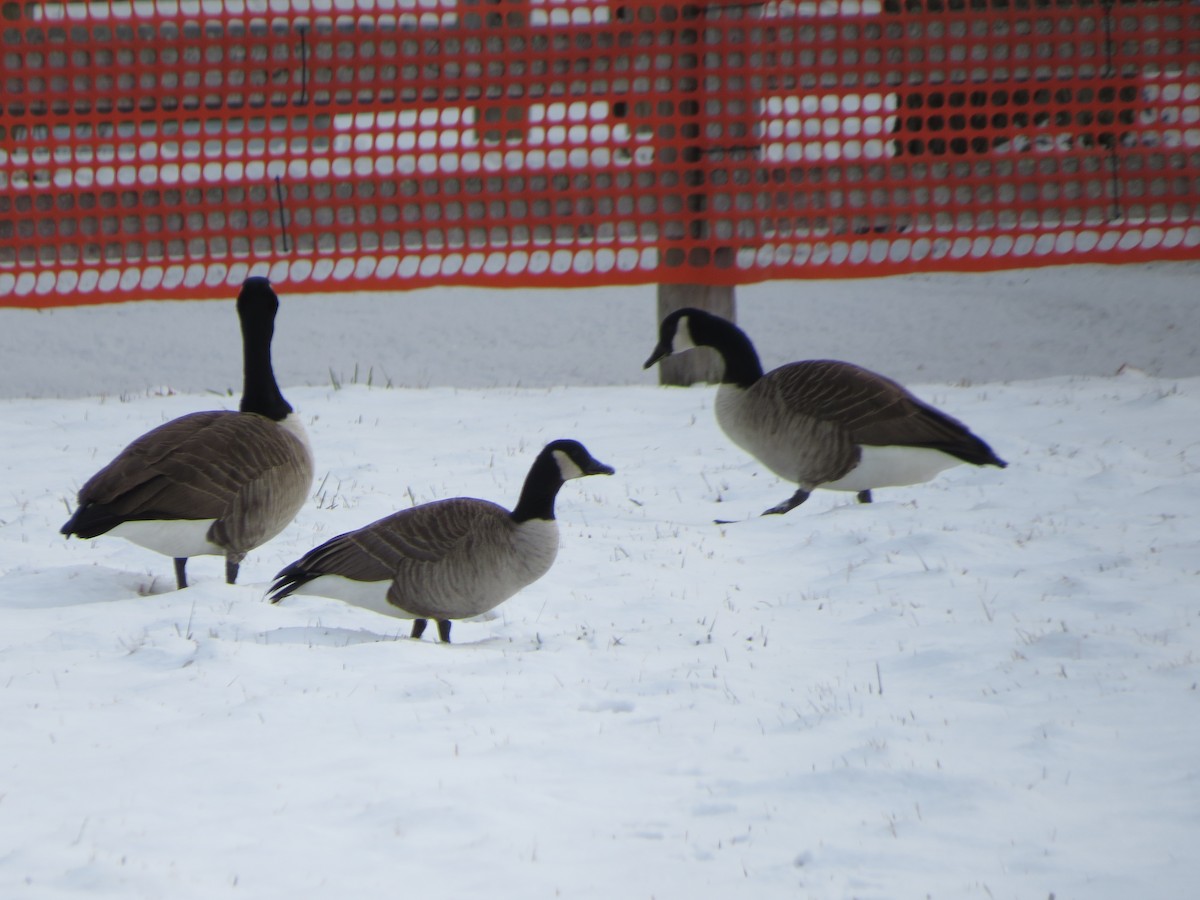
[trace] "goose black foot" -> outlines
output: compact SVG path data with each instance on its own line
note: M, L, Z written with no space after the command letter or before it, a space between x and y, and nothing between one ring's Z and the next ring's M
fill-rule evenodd
M871 490L868 489L858 492L856 496L857 500L860 504L867 504L873 502Z
M424 632L428 623L428 620L424 618L414 619L410 636L413 639L420 639Z
M231 559L226 558L226 584L235 584L240 568L240 563Z
M174 566L177 583L177 589L181 590L187 587L186 568L187 558L174 558Z
M440 640L445 643L450 643L451 622L448 620L441 619L437 621Z
M799 488L789 499L771 508L764 511L761 515L781 515L786 513L803 503L810 496L809 492Z

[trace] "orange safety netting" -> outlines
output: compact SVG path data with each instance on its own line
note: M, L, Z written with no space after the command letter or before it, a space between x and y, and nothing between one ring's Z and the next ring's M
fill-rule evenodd
M737 284L766 279L1200 257L1200 4L1190 0L883 0L748 3L590 2L583 0L240 0L119 3L0 2L0 305L47 305L148 297L225 296L249 274L266 274L286 290L353 290L465 283L501 286L665 282Z

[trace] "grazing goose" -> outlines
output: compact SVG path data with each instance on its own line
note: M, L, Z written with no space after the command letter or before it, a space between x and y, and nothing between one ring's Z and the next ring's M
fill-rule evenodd
M553 504L564 481L593 474L613 475L614 469L595 460L581 443L571 440L558 440L546 445L532 464L515 508L510 512L490 501L463 497L431 502L395 513L355 531L332 538L280 572L269 592L273 604L294 593L313 594L337 599L387 615L414 619L411 636L420 639L430 618L437 620L440 640L450 642L451 620L473 617L489 611L544 575L556 559L559 537Z
M226 581L233 584L244 556L280 532L303 506L311 487L315 468L305 431L277 386L269 353L279 301L266 278L253 277L245 281L236 303L243 337L244 381L240 411L200 411L171 420L139 437L81 487L76 512L61 528L63 535L89 538L108 533L174 558L178 589L186 587L186 561L193 555L223 555L226 560Z
M847 362L822 360L788 363L764 374L757 354L747 335L730 321L701 310L687 307L670 313L661 323L659 342L644 367L648 368L668 355L703 345L717 350L725 365L715 404L717 421L728 437L779 476L800 485L793 496L762 514L784 514L800 504L817 488L857 492L859 502L870 502L873 488L922 483L956 464L1007 466L988 446L958 421L923 402L893 380Z

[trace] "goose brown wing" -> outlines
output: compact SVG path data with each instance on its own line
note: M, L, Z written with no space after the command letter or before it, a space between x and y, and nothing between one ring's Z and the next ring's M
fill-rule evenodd
M269 418L251 413L240 413L219 421L213 428L218 433L227 432L227 437L213 441L226 447L223 459L214 459L204 471L212 490L227 502L226 512L214 524L209 536L217 543L228 548L249 550L272 538L291 522L309 496L314 472L309 450L299 438Z
M79 493L78 525L108 523L108 527L130 519L217 519L227 514L240 502L253 508L261 497L304 482L304 493L312 477L311 461L301 442L265 416L230 411L212 411L186 415L159 426L135 440L108 465L85 483Z
M909 446L939 450L975 464L1004 465L986 443L970 432L964 424L921 401L896 381L853 364L837 361L818 360L794 363L780 367L763 378L777 398L794 412L833 423L845 429L855 443L878 446Z
M134 440L115 459L89 479L79 491L77 512L63 529L64 533L72 530L84 537L94 536L130 519L217 518L227 506L229 491L222 486L223 479L214 456L223 450L222 421L237 414L225 410L190 414L165 423ZM217 474L217 478L200 477L211 469Z
M380 581L393 579L400 573L427 568L460 553L470 544L481 517L493 518L507 515L502 508L489 502L467 498L455 498L431 503L398 512L358 530L338 536L311 551L290 568L309 576L338 575L358 581Z

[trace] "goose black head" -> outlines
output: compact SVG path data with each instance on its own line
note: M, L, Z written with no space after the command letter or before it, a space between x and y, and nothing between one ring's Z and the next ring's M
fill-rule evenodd
M756 352L749 338L739 327L729 320L700 309L687 307L671 312L661 322L659 342L643 368L648 368L668 356L699 347L710 347L720 355L725 365L721 382L748 387L762 376L762 368Z
M517 505L510 515L518 523L533 519L553 520L555 499L561 486L568 480L591 475L613 475L615 470L593 458L586 448L576 440L554 440L544 447L535 460L528 474Z
M239 293L236 305L239 316L244 321L249 318L272 322L279 308L279 300L267 277L255 276L245 280Z
M591 475L611 475L616 472L613 468L596 460L582 444L574 440L563 439L550 442L542 452L554 459L563 481Z
M644 364L643 368L647 369L668 356L701 346L712 346L714 341L712 333L720 329L720 325L730 325L726 321L712 314L696 308L686 307L671 312L661 321L659 341L651 355Z

